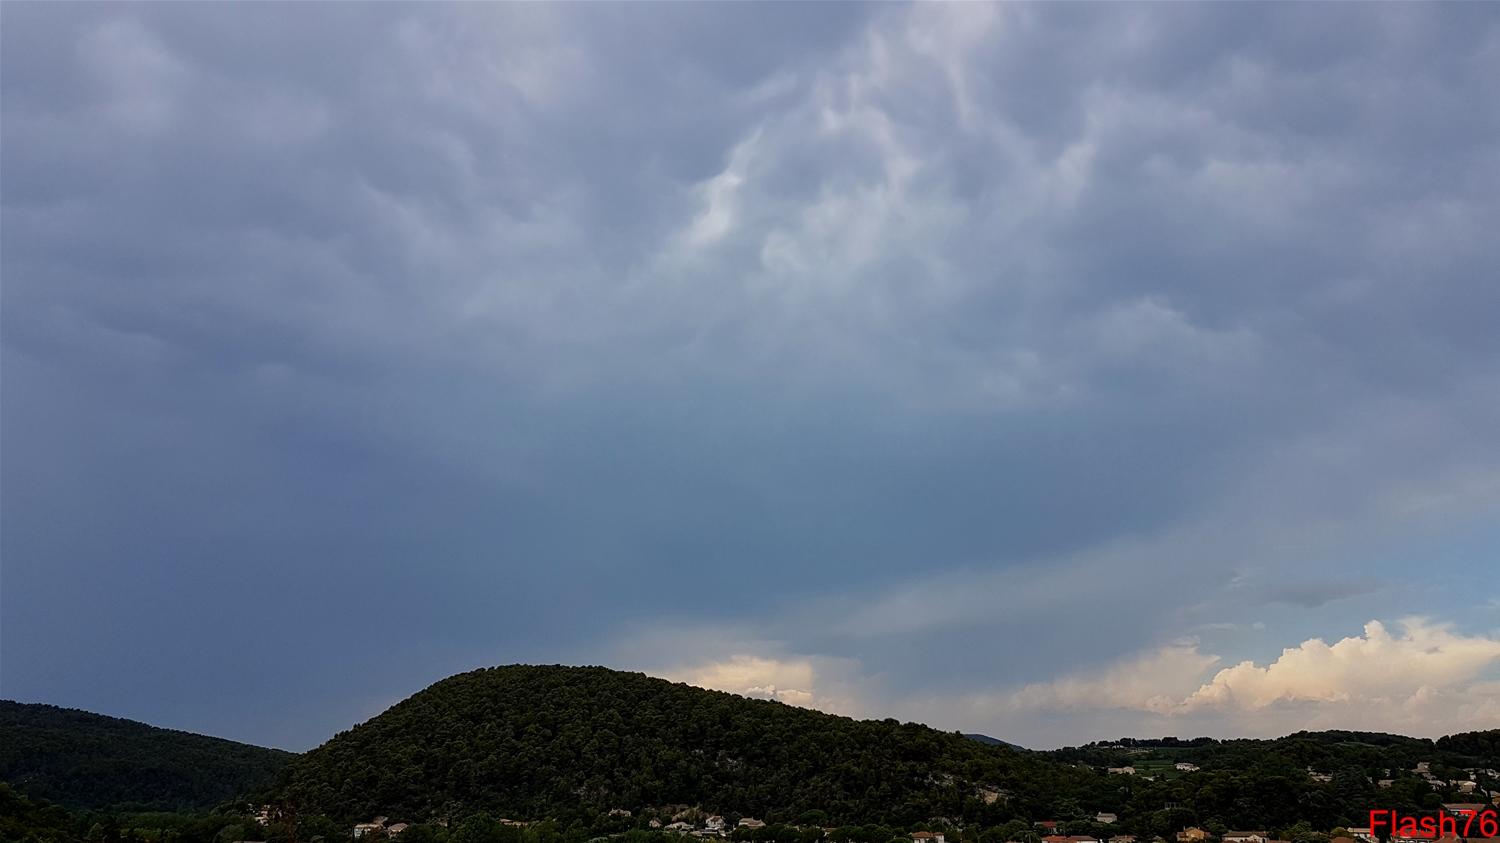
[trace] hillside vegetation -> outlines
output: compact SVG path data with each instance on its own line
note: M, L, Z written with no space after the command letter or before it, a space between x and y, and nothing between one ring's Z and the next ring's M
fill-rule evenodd
M1431 810L1444 801L1462 801L1455 781L1468 777L1463 768L1500 768L1495 732L1460 734L1439 741L1353 732L1302 733L1275 740L1126 741L1051 752L1030 752L895 720L861 721L600 668L513 666L474 671L445 679L307 754L288 766L281 793L301 809L347 821L383 814L418 822L490 813L498 817L588 819L616 807L635 811L677 805L806 825L870 824L906 828L925 822L986 829L1021 821L1006 834L1022 833L1035 820L1066 820L1072 833L1170 835L1186 825L1326 830L1367 820L1370 809ZM1445 780L1439 789L1410 770L1422 760ZM1094 827L1095 812L1117 813L1118 825ZM1140 775L1107 775L1105 769L1140 764ZM1190 760L1202 770L1181 774L1172 765ZM1500 781L1480 773L1480 788L1500 788Z
M980 790L1004 791L1013 807L1033 806L1039 811L1060 792L1074 792L1093 774L1009 749L911 723L857 720L601 668L510 666L474 671L443 680L298 759L288 770L286 792L310 809L347 819L381 814L421 817L484 810L512 816L545 817L579 810L675 804L793 817L817 810L828 821L912 823L934 816L979 819L988 807Z
M1368 824L1369 811L1381 809L1410 814L1435 811L1443 803L1488 801L1487 791L1500 789L1500 776L1489 775L1500 767L1500 730L1454 734L1435 741L1381 733L1341 731L1302 732L1276 739L1125 739L1044 753L1059 762L1103 768L1134 767L1140 775L1157 775L1158 781L1141 781L1139 776L1111 776L1129 796L1121 814L1135 821L1167 801L1182 807L1176 814L1179 821L1236 827L1288 829L1302 822L1317 830ZM1181 772L1174 768L1178 761L1197 766L1196 772ZM1476 790L1468 794L1456 782L1472 781ZM1422 763L1430 770L1425 777L1414 769Z
M600 668L513 666L474 671L444 680L301 756L54 707L0 703L0 775L16 789L0 789L0 843L223 843L240 840L348 842L353 823L379 815L414 824L399 838L406 843L582 843L612 834L617 843L671 843L685 838L652 831L651 823L755 816L767 824L733 832L736 843L887 843L919 828L945 828L952 843L1037 843L1036 820L1059 820L1070 835L1164 837L1195 824L1217 835L1230 828L1265 829L1292 843L1327 843L1334 829L1367 823L1371 808L1430 813L1444 802L1472 802L1500 786L1500 730L1463 733L1435 740L1362 732L1304 732L1273 740L1129 739L1036 753L895 720L861 721ZM264 828L249 816L248 798L272 808ZM1118 815L1114 823L1097 822L1097 812ZM499 819L531 821L524 829ZM1136 775L1105 772L1130 766Z
M135 810L175 810L205 808L270 785L293 754L56 706L0 701L0 778L31 798L47 800L72 808Z

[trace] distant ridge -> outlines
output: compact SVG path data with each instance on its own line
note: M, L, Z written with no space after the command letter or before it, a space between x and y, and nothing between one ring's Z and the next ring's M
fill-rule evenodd
M977 733L966 733L962 735L971 740L984 744L995 746L1004 746L1023 751L1026 749L1019 745L983 734Z
M204 809L270 785L294 754L58 706L0 700L0 778L32 798L49 800L71 808L165 810Z

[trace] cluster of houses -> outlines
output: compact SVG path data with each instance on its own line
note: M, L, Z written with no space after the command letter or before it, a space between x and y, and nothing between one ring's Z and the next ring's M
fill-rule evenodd
M1500 843L1500 838L1468 837L1446 837L1436 841L1431 837L1406 837L1395 835L1388 838L1388 843ZM1230 831L1219 837L1220 843L1290 843L1271 838L1267 831ZM1331 838L1329 843L1380 843L1380 839L1371 827L1352 827L1347 829L1347 836L1342 835ZM1456 819L1471 816L1491 806L1478 803L1448 803L1442 805L1442 812ZM1213 836L1203 829L1194 827L1177 833L1177 843L1206 843Z
M704 819L701 827L681 819L665 825L653 818L648 824L650 828L700 837L723 837L729 829L723 816L712 815ZM753 830L765 827L766 823L756 818L744 817L737 822L736 827ZM611 811L612 816L617 812Z
M1423 779L1436 791L1449 787L1456 789L1459 793L1468 794L1480 792L1476 779L1486 776L1492 779L1500 779L1500 770L1473 768L1464 771L1469 778L1444 780L1433 774L1430 768L1430 762L1418 762L1411 772ZM1383 788L1390 787L1393 781L1390 777L1378 781L1379 786ZM1500 798L1500 791L1487 791L1492 800ZM1388 769L1386 775L1391 776Z
M648 827L698 837L719 837L729 831L721 816L709 816L700 827L683 821L662 825L658 820L652 820ZM1042 821L1034 824L1042 834L1042 843L1106 843L1106 841L1087 836L1070 836L1058 834L1059 823L1052 821ZM909 834L911 843L946 843L945 833L941 831L917 831ZM738 821L737 828L757 829L765 827L766 823L756 818L743 818ZM1095 822L1108 824L1116 822L1118 818L1115 814L1100 812L1095 817ZM1136 837L1128 834L1108 838L1107 843L1136 843ZM835 827L822 828L825 835L838 831Z
M657 819L650 820L648 828L700 838L721 838L736 828L753 830L766 827L765 821L750 817L741 818L731 828L723 816L709 815L696 824L681 816L666 824ZM1176 843L1291 843L1271 837L1267 830L1229 831L1216 837L1202 828L1190 827L1176 833ZM1064 825L1056 821L1040 821L1033 824L1041 835L1041 843L1138 843L1134 835L1117 835L1106 838L1061 834ZM368 837L395 840L410 826L404 822L390 822L388 817L378 816L371 821L354 825L352 835L356 840ZM1348 836L1333 837L1328 843L1381 843L1371 827L1347 828ZM1449 803L1442 806L1444 812L1454 817L1469 816L1493 806L1485 803ZM909 835L911 843L947 843L942 831L916 831ZM1108 825L1119 821L1116 813L1098 812L1093 819L1094 823ZM1404 838L1390 837L1389 843L1435 843L1431 838ZM627 809L612 809L609 816L628 818L633 814ZM1500 843L1500 839L1468 838L1467 843ZM500 819L500 824L524 826L522 821ZM1455 838L1437 843L1465 843L1462 839ZM824 834L831 834L836 828L823 828ZM1167 843L1159 837L1149 843ZM1496 802L1492 804L1500 805L1500 793Z
M667 823L654 818L649 821L648 828L700 838L723 838L736 829L756 830L767 826L766 822L752 817L741 817L732 825L721 815L702 816L695 810L684 810ZM1202 828L1190 827L1176 833L1174 843L1291 843L1273 838L1267 831L1229 831L1217 836ZM1134 835L1117 835L1106 838L1065 834L1064 824L1050 820L1033 823L1043 843L1139 843ZM378 816L369 822L356 824L351 832L355 841L364 838L395 840L410 826L404 822L390 822L388 817ZM1491 792L1492 802L1450 803L1442 805L1443 812L1456 818L1473 815L1500 805L1500 792ZM1371 828L1356 827L1347 829L1348 836L1333 837L1328 843L1382 843ZM916 831L909 835L911 843L947 843L942 831ZM1116 814L1100 811L1092 818L1095 825L1112 825L1120 819ZM1431 838L1404 838L1390 837L1388 843L1434 843ZM1432 780L1429 766L1426 762L1417 765L1413 772ZM610 817L629 818L633 812L620 808L609 811ZM1195 765L1180 761L1175 768L1184 773L1198 770ZM271 806L264 806L257 816L263 823L271 818ZM1496 770L1468 770L1471 775L1497 777ZM1499 843L1500 839L1468 838L1467 843ZM1110 768L1111 773L1135 775L1134 768ZM525 826L521 821L500 819L502 825ZM1460 838L1435 843L1466 843ZM822 828L825 835L833 834L837 828ZM1168 843L1159 837L1146 843ZM1390 786L1391 779L1380 781L1382 787ZM1323 775L1309 769L1309 775ZM1456 787L1463 782L1448 782Z
M1127 765L1122 767L1109 767L1105 769L1107 773L1113 775L1125 775L1138 776L1145 780L1155 780L1155 775L1141 775L1134 766ZM1179 772L1195 772L1200 769L1197 765L1187 762L1177 762L1173 767Z
M649 822L648 828L700 838L721 838L735 828L752 830L766 827L766 822L750 817L740 818L732 829L721 815L710 815L697 824L680 818L666 824L655 818ZM1103 839L1090 836L1059 834L1062 824L1056 821L1041 821L1033 824L1041 834L1041 843L1138 843L1134 835L1118 835ZM357 840L364 838L397 839L409 824L402 822L391 823L388 817L378 815L369 822L356 824L351 835ZM1220 843L1288 843L1269 839L1264 832L1230 832L1220 838ZM1210 843L1211 835L1202 829L1191 828L1177 834L1177 843ZM947 843L944 831L917 831L909 834L911 843ZM1101 824L1112 824L1118 821L1117 814L1101 812L1095 815L1094 822ZM631 817L631 811L623 809L613 809L608 814L613 817ZM526 824L520 821L501 819L501 824L521 826ZM831 827L822 829L827 835L838 829ZM1372 836L1362 843L1379 843Z
M1275 840L1270 837L1267 831L1229 831L1218 838L1223 843L1290 843L1287 841ZM1198 827L1190 827L1176 833L1177 843L1205 843L1211 840L1213 836L1210 832Z
M368 836L378 837L382 836L392 839L396 838L409 827L408 823L402 822L390 823L386 816L377 816L371 822L356 824L353 829L353 838L358 839Z
M1229 831L1217 837L1202 828L1191 827L1176 833L1176 843L1291 843L1274 837L1264 830L1243 830ZM1055 821L1042 821L1033 824L1042 834L1041 843L1139 843L1135 835L1119 835L1103 838L1084 835L1060 835L1061 824ZM652 826L696 836L715 836L725 831L721 817L710 817L701 829L681 821L665 826ZM1348 836L1333 837L1328 843L1380 843L1380 839L1370 827L1347 828ZM1388 843L1500 843L1500 839L1471 837L1467 838L1449 838L1436 842L1429 838L1391 837ZM1490 806L1478 803L1452 803L1442 805L1443 812L1455 817L1464 817ZM947 843L943 832L920 831L909 834L911 843ZM1094 823L1112 824L1118 820L1116 814L1101 812L1094 816ZM761 821L747 818L739 823L740 827L758 828L766 825ZM1151 843L1166 843L1159 838Z
M1486 776L1492 779L1500 779L1500 771L1478 768L1465 770L1468 779L1441 779L1432 773L1429 762L1419 762L1411 772L1424 780L1435 790L1453 789L1462 794L1475 794L1489 797L1495 804L1500 805L1500 791L1482 789L1477 780ZM1310 779L1325 783L1332 782L1334 775L1308 767L1306 772ZM1135 767L1129 765L1120 767L1107 767L1106 772L1112 775L1139 775ZM1395 781L1389 768L1385 772L1385 776L1374 783L1383 789L1392 787ZM1201 768L1189 762L1177 762L1173 767L1179 772L1196 772ZM1153 775L1140 775L1145 780L1155 780Z

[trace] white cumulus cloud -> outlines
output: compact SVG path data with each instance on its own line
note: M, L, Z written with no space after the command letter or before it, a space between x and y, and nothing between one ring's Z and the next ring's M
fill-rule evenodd
M1500 683L1487 678L1486 673L1500 662L1500 638L1461 634L1450 625L1414 616L1399 621L1395 632L1376 619L1365 624L1362 634L1330 643L1316 637L1283 650L1279 657L1263 665L1249 660L1210 672L1222 659L1202 652L1195 641L1178 642L1095 671L1032 684L989 701L994 709L1011 714L1049 709L1128 710L1159 716L1164 727L1193 725L1228 733L1279 734L1300 729L1357 728L1439 734L1500 724Z
M1403 701L1473 681L1490 665L1500 661L1500 640L1484 637L1464 637L1447 625L1434 623L1420 617L1400 621L1401 633L1393 634L1375 619L1365 624L1363 636L1347 637L1331 645L1316 637L1284 651L1277 660L1263 667L1248 660L1222 670L1183 702L1185 707L1217 706L1244 709L1259 709L1281 702L1339 703L1373 699Z
M846 696L830 693L831 687L820 687L820 671L815 659L810 657L793 657L781 658L742 654L735 654L723 658L713 659L684 668L665 672L665 678L709 689L724 691L750 697L775 700L797 706L815 708L832 713L849 714L853 709L853 702Z

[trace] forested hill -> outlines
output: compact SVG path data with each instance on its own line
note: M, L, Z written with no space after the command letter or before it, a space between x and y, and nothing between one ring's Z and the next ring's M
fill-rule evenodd
M934 823L1025 831L1037 819L1067 820L1071 833L1165 836L1189 824L1286 830L1289 840L1316 843L1307 833L1360 823L1373 807L1417 811L1461 799L1472 766L1479 794L1498 787L1495 732L1458 735L1436 741L1359 733L1303 733L1272 741L1135 741L1043 753L1020 750L895 720L861 721L600 668L510 666L469 672L441 681L290 763L278 788L283 804L345 822L382 814L418 822L479 815L586 822L616 808L670 817L677 806L803 825L863 824L880 830ZM1116 825L1093 825L1096 811L1119 815ZM1177 770L1174 762L1191 758L1202 770ZM1412 770L1421 761L1431 766L1432 774Z
M1019 750L1024 749L1024 747L983 734L975 733L967 733L963 736L984 744L999 746L1007 746Z
M857 720L601 668L510 666L469 672L445 679L299 758L286 771L285 794L305 808L348 820L378 814L422 818L483 810L506 816L544 817L589 810L682 804L759 816L819 816L821 822L919 822L936 815L975 819L1003 799L1011 810L1048 810L1061 793L1077 792L1094 773L916 724Z
M752 837L760 843L798 843L817 826L860 826L847 839L879 843L919 826L965 828L965 842L1024 839L1039 819L1065 821L1070 834L1106 838L1121 833L1169 839L1184 826L1268 829L1295 843L1324 843L1331 829L1361 824L1376 807L1410 814L1500 791L1500 729L1429 740L1359 732L1301 733L1273 740L1127 740L1048 752L1031 752L895 720L861 721L600 668L512 666L475 671L445 679L302 756L50 706L0 702L0 778L15 785L18 793L0 792L0 841L25 838L5 829L25 828L54 843L84 840L98 817L78 810L71 819L30 799L113 812L211 807L233 799L241 804L173 826L182 843L209 843L232 825L231 839L256 839L238 810L246 797L274 804L305 831L332 839L351 823L382 815L410 822L495 825L495 817L560 821L575 843L657 818L666 823L684 806L771 822ZM290 826L265 839L290 839L303 833ZM1095 823L1098 811L1118 815L1114 824ZM634 811L632 819L609 815L616 807Z
M1500 729L1455 734L1433 740L1383 733L1344 731L1300 732L1275 739L1226 739L1201 738L1123 739L1046 752L1047 757L1068 763L1084 763L1099 767L1140 766L1142 770L1188 762L1207 772L1261 768L1271 765L1329 773L1353 768L1372 778L1415 779L1414 767L1425 762L1434 773L1442 772L1444 780L1465 779L1464 770L1500 768Z
M210 737L150 726L143 723L47 705L0 701L0 781L8 782L31 797L75 808L173 810L209 807L269 785L293 754Z

